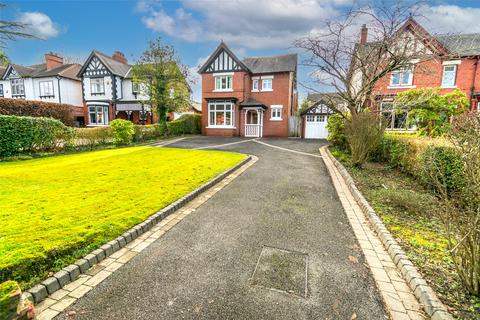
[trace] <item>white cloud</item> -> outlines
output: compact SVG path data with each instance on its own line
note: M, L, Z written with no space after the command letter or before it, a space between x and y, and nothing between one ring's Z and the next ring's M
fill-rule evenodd
M56 37L60 34L60 27L52 21L50 17L44 13L38 12L25 12L20 14L18 21L26 26L24 32L25 32L40 38L45 39Z
M319 25L323 20L340 15L337 6L348 4L352 0L275 0L267 1L249 0L227 1L220 3L216 1L205 1L183 0L182 7L171 14L167 14L162 8L150 6L142 20L147 27L158 32L163 32L170 36L190 42L217 41L224 40L234 47L239 46L251 49L289 48L294 40L306 34ZM141 7L146 8L142 3Z
M478 18L480 15L480 8L466 7L461 7L454 5L445 5L431 6L425 5L420 7L419 11L423 17L417 20L426 27L429 32L436 33L471 33L480 32L480 25L478 22Z

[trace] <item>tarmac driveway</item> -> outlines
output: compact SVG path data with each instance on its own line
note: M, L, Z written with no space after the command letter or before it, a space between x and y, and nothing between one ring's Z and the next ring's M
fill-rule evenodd
M323 142L292 139L259 139L268 145L236 138L191 137L168 146L182 148L204 148L212 145L216 149L252 154L259 157L258 162L142 252L65 311L76 311L74 319L356 319L386 319L385 310L355 238L318 151ZM57 318L66 318L64 313ZM299 151L291 152L281 148Z

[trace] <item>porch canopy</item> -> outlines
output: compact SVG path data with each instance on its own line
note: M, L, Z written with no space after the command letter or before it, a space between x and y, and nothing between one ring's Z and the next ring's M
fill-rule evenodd
M248 99L240 104L240 109L244 109L249 108L249 109L254 108L261 108L266 111L267 107L266 105L252 98L248 98Z

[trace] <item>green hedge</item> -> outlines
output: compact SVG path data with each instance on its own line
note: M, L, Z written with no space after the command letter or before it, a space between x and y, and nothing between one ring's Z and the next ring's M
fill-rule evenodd
M28 117L8 116L0 115L0 156L11 156L19 153L51 151L70 145L75 134L73 128L65 126L61 121L50 118L35 117Z
M136 142L143 142L151 140L158 138L165 137L167 133L166 128L164 125L156 124L152 124L154 125L135 125L134 128L135 131L133 140Z
M70 126L74 126L74 110L77 108L81 108L72 105L48 102L18 99L0 98L0 115L28 116L33 117L42 117L53 118L59 120L66 125Z
M180 116L180 118L169 123L168 124L168 134L173 136L177 135L190 134L197 134L201 133L201 115L195 114L188 114Z
M112 129L113 137L113 141L115 145L119 146L120 145L128 145L132 142L135 132L133 123L131 121L122 119L115 119L109 124Z
M397 168L407 173L416 178L425 185L432 188L436 185L432 180L432 173L437 169L441 174L443 181L441 181L446 187L449 192L454 192L461 189L463 182L463 163L461 157L445 140L420 137L416 135L408 134L402 134L386 133L378 150L375 156L376 161L387 163L393 168Z

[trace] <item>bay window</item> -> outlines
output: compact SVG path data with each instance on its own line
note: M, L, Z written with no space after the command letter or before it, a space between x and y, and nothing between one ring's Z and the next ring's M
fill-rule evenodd
M109 121L108 120L108 106L89 106L89 124L92 125L108 125Z
M41 99L43 97L54 97L53 81L40 81L39 83L40 95Z
M22 79L12 79L11 82L11 88L12 96L15 97L21 97L25 95L24 86L24 80Z
M208 127L227 128L234 128L234 104L230 101L216 101L208 103Z
M391 75L390 86L411 86L413 82L413 75L412 68L404 68L393 72L392 73Z
M104 84L104 79L103 77L101 78L90 78L90 82L91 92L92 95L98 95L103 94L105 93Z
M231 74L220 74L214 75L215 81L215 91L232 91L233 89L232 81L233 73Z

